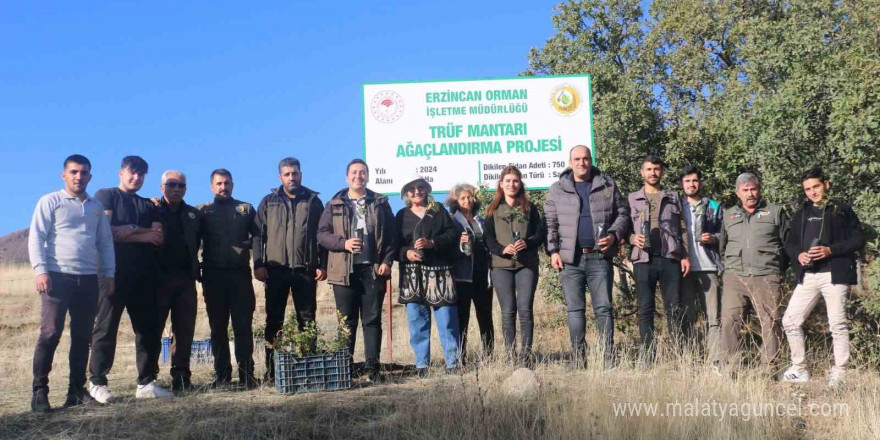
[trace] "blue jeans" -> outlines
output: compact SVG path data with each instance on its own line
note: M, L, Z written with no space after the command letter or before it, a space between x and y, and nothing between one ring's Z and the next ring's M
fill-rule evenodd
M560 276L565 301L568 311L568 324L573 351L577 354L582 354L586 348L585 335L586 320L585 315L586 300L585 295L585 289L589 289L593 309L595 314L600 343L604 346L606 355L610 355L613 348L613 335L614 327L612 297L613 271L611 262L603 258L601 254L595 253L577 256L573 265L565 264Z
M457 306L430 307L422 304L414 303L407 303L406 308L410 332L410 342L414 352L417 369L430 367L431 308L433 309L437 324L439 338L442 345L447 368L454 368L458 366L459 343L460 337Z

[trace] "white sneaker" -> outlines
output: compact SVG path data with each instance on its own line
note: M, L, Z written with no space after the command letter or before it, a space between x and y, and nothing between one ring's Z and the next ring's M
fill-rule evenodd
M828 381L828 388L836 388L844 384L845 380L845 373L835 373L833 372L829 374Z
M795 367L791 367L783 373L780 379L785 382L800 383L804 383L809 382L810 376L807 370L797 370L793 368Z
M93 399L101 404L107 404L114 397L107 385L96 385L89 382L89 386L88 390L89 394Z
M155 380L145 385L138 385L137 388L135 397L138 399L163 398L169 398L174 397L173 392L167 389L158 386Z

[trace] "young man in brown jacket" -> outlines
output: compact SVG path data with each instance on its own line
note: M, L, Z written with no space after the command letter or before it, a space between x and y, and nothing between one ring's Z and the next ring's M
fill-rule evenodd
M396 256L396 249L394 241L394 216L387 198L366 188L369 177L369 168L362 159L354 159L347 165L346 178L348 186L337 192L327 204L320 218L318 229L318 243L328 251L327 266L327 281L332 285L337 308L344 317L351 336L348 349L353 356L359 316L363 319L365 362L364 369L371 381L378 381L380 377L380 356L382 332L381 313L386 290L386 281L390 278L392 265Z
M629 240L633 247L630 259L633 264L638 300L638 320L644 360L648 365L652 364L654 353L655 288L659 283L666 313L668 331L673 343L677 343L681 333L682 317L680 299L680 288L682 277L687 276L690 270L688 234L679 194L675 191L662 188L661 181L665 168L661 158L650 155L643 160L640 170L644 183L644 187L628 196L633 232Z

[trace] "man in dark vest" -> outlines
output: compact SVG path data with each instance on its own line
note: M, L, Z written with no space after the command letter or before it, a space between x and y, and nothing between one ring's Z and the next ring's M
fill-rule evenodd
M586 146L578 145L570 150L569 168L564 171L557 182L553 183L547 194L544 208L548 231L546 248L551 257L551 264L554 269L562 271L560 277L568 313L568 321L572 350L571 368L582 368L586 366L585 315L585 290L589 290L606 367L613 367L613 333L614 327L612 297L613 277L612 259L627 236L629 229L629 207L612 178L593 165L591 152Z

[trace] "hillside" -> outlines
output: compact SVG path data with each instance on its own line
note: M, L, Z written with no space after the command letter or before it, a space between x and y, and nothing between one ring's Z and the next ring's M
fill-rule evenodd
M27 263L28 261L27 241L28 237L28 229L23 229L4 236L0 238L0 265Z

